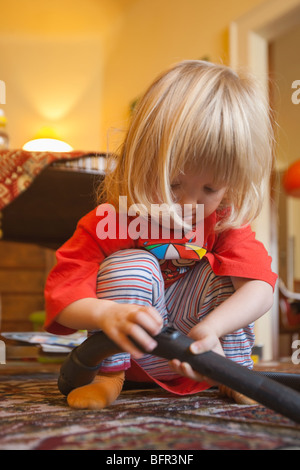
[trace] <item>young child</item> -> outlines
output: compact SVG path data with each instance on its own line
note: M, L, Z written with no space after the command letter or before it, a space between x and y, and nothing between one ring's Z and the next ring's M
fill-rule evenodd
M251 351L254 341L253 322L270 309L273 301L273 291L277 276L271 271L271 260L262 244L257 241L249 225L260 211L272 164L272 129L268 109L255 82L250 77L241 77L227 67L201 61L184 61L174 66L157 78L139 101L119 156L115 156L100 193L100 205L80 220L73 236L57 252L57 263L49 275L45 291L47 318L45 326L48 331L57 334L69 334L79 329L91 331L103 330L124 352L103 360L94 383L73 390L67 398L71 407L100 409L109 405L117 398L122 388L125 375L132 380L154 381L173 393L182 394L197 393L211 385L188 365L175 359L169 362L151 355L156 343L153 337L168 323L195 340L190 349L195 354L213 350L247 367L252 368ZM162 214L151 210L162 204L171 220L168 240L163 236L164 220ZM192 208L189 219L184 218L178 209L187 204ZM120 203L125 198L130 209L126 212ZM203 240L199 240L197 226L203 227ZM179 222L183 222L184 233L178 237ZM199 205L205 205L201 220L198 216ZM131 338L146 350L147 354L142 353ZM176 202L177 211L171 210Z

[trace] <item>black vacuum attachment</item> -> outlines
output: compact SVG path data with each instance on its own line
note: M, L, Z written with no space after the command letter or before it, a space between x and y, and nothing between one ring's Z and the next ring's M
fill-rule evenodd
M256 372L238 364L220 355L210 351L197 355L192 354L189 349L193 340L170 327L166 327L161 333L154 337L157 342L157 346L150 354L169 360L176 358L183 362L189 363L194 370L218 383L222 384L299 423L300 423L300 374L284 374ZM58 382L58 388L62 394L67 395L74 389L92 382L98 370L103 359L114 354L122 352L119 347L102 332L97 332L85 340L81 345L73 349L62 365Z

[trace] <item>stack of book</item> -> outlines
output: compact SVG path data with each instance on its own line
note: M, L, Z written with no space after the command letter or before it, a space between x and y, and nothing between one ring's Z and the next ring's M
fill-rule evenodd
M36 361L46 363L58 363L63 362L72 349L80 344L85 340L87 336L86 332L80 332L66 336L59 336L44 332L1 332L0 339L5 347L5 358L6 362L15 361Z

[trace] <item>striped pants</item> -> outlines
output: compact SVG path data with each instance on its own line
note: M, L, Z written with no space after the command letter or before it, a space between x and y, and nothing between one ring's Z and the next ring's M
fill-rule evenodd
M197 263L181 278L169 287L165 289L159 262L155 256L145 251L136 249L118 251L106 258L101 265L98 273L97 284L97 297L121 303L129 303L155 307L162 317L165 325L169 324L184 334L188 334L190 330L194 326L226 299L233 294L234 290L230 278L217 276L213 272L209 264L205 259ZM253 323L245 328L236 331L220 339L226 357L247 367L252 368L251 350L254 342ZM149 374L157 380L171 380L180 377L168 368L168 361L146 353L142 358L135 361ZM99 371L105 372L125 370L130 367L130 355L126 353L120 353L105 359L101 364Z

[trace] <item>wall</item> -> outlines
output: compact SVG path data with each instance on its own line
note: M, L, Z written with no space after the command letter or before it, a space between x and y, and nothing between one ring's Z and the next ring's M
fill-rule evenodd
M114 39L111 52L105 64L105 71L103 77L102 138L103 146L106 146L108 132L110 146L113 150L119 144L118 131L126 127L129 113L130 103L142 93L155 76L175 62L186 59L196 59L207 57L212 61L229 63L228 48L228 30L230 22L263 2L262 0L227 0L213 0L207 1L201 0L138 0L127 10L119 23L115 25Z
M101 89L102 71L101 42L99 38L91 38L76 36L60 37L41 37L37 39L34 35L19 35L3 34L0 37L0 77L6 84L6 102L5 109L8 120L8 131L11 142L11 148L20 148L29 140L33 139L43 126L50 126L64 140L76 149L92 150L100 148L99 131L101 124L99 108Z
M54 0L50 1L28 0L12 0L8 2L0 0L1 21L0 26L0 78L6 82L6 103L3 107L8 117L8 130L11 140L11 148L20 148L27 141L35 137L42 126L49 126L75 149L90 150L100 150L100 143L102 78L106 51L103 50L103 43L113 24L117 21L124 8L131 4L135 0Z

